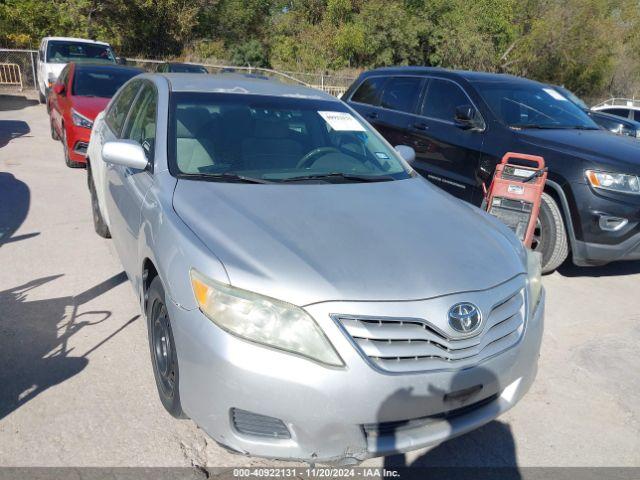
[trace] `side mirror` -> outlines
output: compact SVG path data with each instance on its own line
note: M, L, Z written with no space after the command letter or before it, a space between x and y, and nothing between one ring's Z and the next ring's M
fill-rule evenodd
M148 161L143 148L138 142L131 140L120 140L105 143L102 148L102 157L105 162L138 170L145 170L148 166Z
M477 117L477 110L471 105L461 105L455 108L455 116L454 121L456 125L462 128L472 128L478 126Z
M397 145L399 146L395 146L395 150L399 153L402 158L409 163L412 163L415 159L416 156L415 151L412 147L405 145Z
M60 95L64 93L65 91L65 85L60 83L56 83L53 87L53 90L55 94Z

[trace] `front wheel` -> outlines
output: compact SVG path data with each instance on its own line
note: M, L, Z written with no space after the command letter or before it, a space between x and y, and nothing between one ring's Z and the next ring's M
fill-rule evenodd
M93 179L90 167L88 170L88 183L90 194L91 203L92 211L92 216L95 230L98 235L103 238L111 238L110 232L108 227L101 213Z
M554 199L546 193L542 193L539 215L532 244L532 250L541 252L542 256L542 273L550 273L557 269L566 259L569 251L567 234L562 214L560 209Z
M164 288L160 279L157 275L152 281L148 291L147 310L146 314L147 318L148 335L151 357L156 384L160 399L162 404L169 414L176 418L185 418L181 407L179 391L179 372L176 348L171 326L171 323L166 305Z

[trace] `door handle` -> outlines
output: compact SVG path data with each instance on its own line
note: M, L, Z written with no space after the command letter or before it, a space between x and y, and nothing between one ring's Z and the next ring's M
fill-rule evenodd
M428 130L429 127L428 124L427 124L423 122L417 122L413 124L413 126L415 129L425 131L423 130Z
M375 112L369 112L371 113L367 113L366 116L367 117L371 119L376 119L378 118L378 114Z

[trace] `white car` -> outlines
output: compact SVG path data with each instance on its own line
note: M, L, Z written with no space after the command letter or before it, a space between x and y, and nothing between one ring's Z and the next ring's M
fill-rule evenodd
M109 43L86 39L66 37L44 37L41 42L38 52L37 73L39 97L41 103L45 103L50 88L56 80L66 64L70 62L105 62L116 63L116 56Z
M640 100L629 99L625 98L611 98L592 107L591 110L615 115L638 122L640 122Z

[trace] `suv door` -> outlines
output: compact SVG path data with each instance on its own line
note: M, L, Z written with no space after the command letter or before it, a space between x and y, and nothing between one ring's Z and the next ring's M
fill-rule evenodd
M457 107L465 105L475 107L476 115L480 115L473 103L461 86L452 80L441 78L429 78L419 111L420 121L414 123L408 127L408 145L412 146L416 152L416 159L413 166L417 171L441 188L460 198L473 203L480 193L480 183L476 176L484 138L484 129L470 128L455 121Z
M425 80L421 77L415 76L395 76L389 78L384 86L377 117L375 121L376 129L384 136L386 140L394 146L406 144L411 140L407 132L408 127L420 121L414 117Z
M141 209L145 196L151 185L153 178L151 173L154 160L154 145L156 136L157 114L157 93L154 85L145 81L139 91L127 116L120 138L137 142L143 147L150 163L150 168L146 170L135 170L119 165L108 165L106 183L108 192L106 196L112 237L124 267L130 278L134 278L139 269L137 263L138 248L137 243L141 218Z

